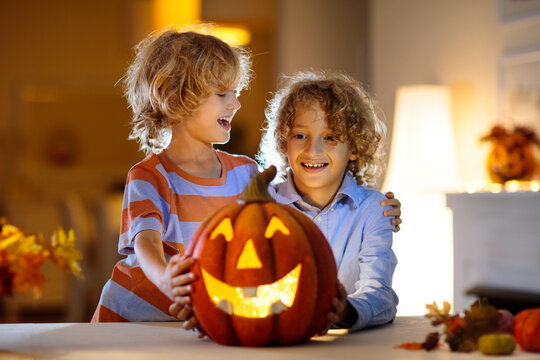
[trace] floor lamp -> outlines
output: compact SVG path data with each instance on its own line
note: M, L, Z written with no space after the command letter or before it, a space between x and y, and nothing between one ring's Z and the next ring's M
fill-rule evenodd
M425 304L444 301L453 302L453 262L451 213L446 207L445 193L457 190L460 185L456 156L454 134L451 118L451 103L449 90L443 86L421 85L399 87L397 91L394 124L389 163L383 190L392 190L402 202L403 218L404 222L400 232L395 235L393 247L399 262L393 280L393 286L400 299L398 315L423 315L425 311Z

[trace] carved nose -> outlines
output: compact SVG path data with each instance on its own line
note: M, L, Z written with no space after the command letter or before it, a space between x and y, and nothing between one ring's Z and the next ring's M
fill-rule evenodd
M262 264L258 256L254 245L252 240L248 239L244 246L236 266L237 269L253 269L262 268Z

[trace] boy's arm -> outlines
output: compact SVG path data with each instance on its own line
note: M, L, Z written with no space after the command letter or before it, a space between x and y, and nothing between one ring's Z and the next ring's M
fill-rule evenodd
M350 272L351 277L344 276L349 292L347 300L354 308L358 315L358 321L351 327L352 331L371 325L377 325L389 322L395 317L398 299L391 286L393 275L397 261L392 248L392 228L382 213L382 209L377 202L373 202L371 208L364 210L369 212L364 226L357 226L351 235L353 241L362 241L357 257L359 273Z
M192 273L185 272L191 267L194 258L180 258L167 264L164 254L160 233L153 230L143 230L136 235L134 241L134 249L141 268L149 280L153 283L166 295L172 300L176 300L175 297L182 297L190 291L189 282L194 278Z
M170 284L165 277L167 267L167 263L165 259L160 233L153 230L143 230L136 235L134 239L134 250L142 270L149 280L153 283L167 296L172 299L172 292Z

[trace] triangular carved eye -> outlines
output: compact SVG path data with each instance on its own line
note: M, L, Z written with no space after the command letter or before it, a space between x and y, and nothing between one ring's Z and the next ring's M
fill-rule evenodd
M217 225L217 226L212 232L209 239L214 240L218 235L223 235L226 241L229 242L232 240L234 235L233 230L232 224L230 218L226 217Z
M284 224L282 220L275 216L273 216L270 221L266 229L264 234L265 238L269 239L273 237L276 232L279 231L285 235L289 235L290 231L288 227Z

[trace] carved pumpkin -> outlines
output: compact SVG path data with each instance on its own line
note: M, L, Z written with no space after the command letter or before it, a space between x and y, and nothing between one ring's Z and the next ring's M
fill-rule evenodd
M514 323L514 337L523 350L534 352L540 352L540 308L524 309L516 315Z
M507 181L512 180L530 180L535 170L535 161L532 150L531 145L534 144L538 145L538 141L534 132L528 128L522 127L516 127L513 132L509 132L501 126L494 126L489 134L480 139L492 141L492 148L487 159L487 169L491 182L503 184Z
M240 201L223 207L207 218L195 232L185 253L192 255L196 260L191 270L198 277L192 283L192 308L201 328L209 337L220 344L256 346L276 344L290 344L306 341L325 326L327 313L331 310L331 300L336 294L337 274L335 260L327 240L315 224L305 215L289 206L275 203L267 191L268 184L275 177L275 167L271 167L261 174L255 176L245 190Z

